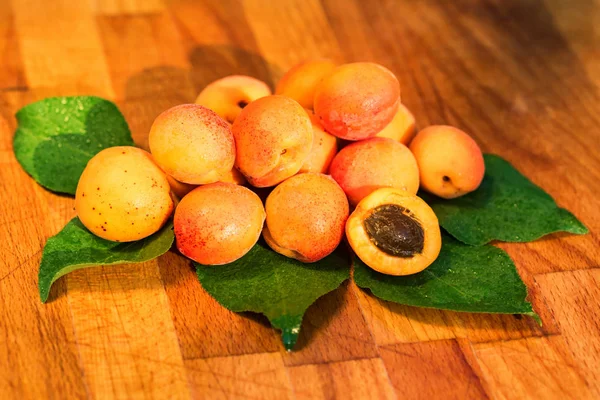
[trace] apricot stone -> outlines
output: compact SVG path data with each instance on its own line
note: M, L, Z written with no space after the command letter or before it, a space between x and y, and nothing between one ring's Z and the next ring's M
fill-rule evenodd
M423 200L400 189L394 188L383 188L375 191L362 200L348 219L346 226L346 235L350 245L358 257L371 268L382 273L392 275L408 275L422 271L435 261L439 254L441 247L441 236L438 221L434 212Z
M400 102L400 84L392 72L380 65L374 63L363 62L341 65L323 79L316 89L314 101L314 112L320 119L326 131L340 138L348 140L361 140L374 136L391 122L398 109Z
M386 137L397 141L407 146L414 137L416 133L415 119L412 113L402 104L400 104L397 111L392 120L383 130L377 133L376 137Z
M415 158L407 147L400 143L388 138L373 138L350 144L341 150L335 157L330 167L330 173L347 195L352 205L356 205L360 201L375 190L384 187L392 187L402 189L413 195L417 193L419 186L419 172Z
M164 171L180 182L191 184L204 184L216 182L221 175L232 169L235 159L235 143L229 124L212 111L202 106L194 104L184 104L172 108L159 115L153 123L149 136L149 145L154 158Z
M285 96L273 95L256 100L244 108L232 126L237 151L235 164L237 168L247 179L251 185L258 187L267 187L276 185L299 171L310 152L313 138L313 133L310 118L304 109L294 100Z
M170 195L169 183L165 174L154 162L150 154L138 148L126 146L106 148L94 156L88 163L81 176L76 190L75 207L79 218L86 228L99 237L112 241L127 242L142 239L158 231L169 218L173 210L173 201Z
M311 60L303 62L291 68L281 79L277 85L275 93L280 95L284 95L294 99L305 108L312 109L313 105L315 90L318 85L322 80L326 76L334 70L336 66L334 62L324 59L319 60Z
M315 262L325 257L333 252L339 244L343 237L345 223L349 213L348 202L344 193L334 180L326 175L314 173L304 173L289 178L274 189L268 197L266 203L266 224L263 231L263 236L270 247L277 252L291 258L306 262Z
M191 259L205 265L220 265L230 263L240 258L248 252L259 239L265 217L265 212L261 201L257 195L247 188L235 184L219 182L199 187L195 189L183 198L176 209L174 219L174 229L177 247L182 254Z
M483 179L485 171L484 159L481 150L475 141L466 133L456 128L449 126L430 126L420 131L411 143L410 148L414 155L419 166L421 185L422 189L437 196L448 199L455 198L476 190L479 186Z
M313 131L313 141L310 153L299 171L300 173L307 172L327 173L330 165L338 150L337 138L325 132L318 119L312 112L308 110L308 113L311 120Z
M201 91L196 100L195 103L211 109L228 122L232 124L243 108L251 102L263 97L271 95L271 90L268 85L264 82L252 77L240 75L232 75L217 80L208 85Z

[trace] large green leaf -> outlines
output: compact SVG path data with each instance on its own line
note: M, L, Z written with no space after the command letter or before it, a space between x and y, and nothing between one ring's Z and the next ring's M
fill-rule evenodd
M568 211L558 207L553 199L539 187L530 181L499 156L487 154L485 156L486 173L482 184L476 191L456 199L447 200L425 193L419 194L434 210L442 227L456 238L465 243L473 245L480 245L496 240L511 242L528 242L554 232L563 231L578 234L584 234L588 232L587 228Z
M46 302L48 298L51 286L57 279L75 270L94 266L144 262L156 258L169 250L174 240L172 224L168 224L156 233L144 239L134 242L122 243L110 241L97 237L86 229L78 218L74 218L56 235L48 239L44 249L38 277L38 283L41 301Z
M206 266L195 263L198 277L204 289L222 305L231 311L238 312L250 311L265 314L274 327L282 331L282 339L286 349L291 350L297 341L303 316L307 308L320 297L336 288L349 277L350 264L347 253L342 245L331 255L315 263L305 264L281 255L271 250L266 244L259 242L250 252L240 259L230 264L221 266Z
M88 161L96 154L105 148L123 145L134 145L129 128L122 114L112 102L94 96L86 97L78 96L49 98L25 106L16 113L18 124L13 141L13 147L17 159L22 166L39 184L53 191L71 194L75 193L79 178Z
M354 279L359 287L371 290L374 295L382 299L406 305L468 312L491 313L524 314L539 319L526 299L527 289L517 272L512 260L503 250L490 245L476 247L463 244L447 234L443 233L443 242L440 254L436 261L426 269L418 274L397 277L381 274L368 267L357 257L355 262Z

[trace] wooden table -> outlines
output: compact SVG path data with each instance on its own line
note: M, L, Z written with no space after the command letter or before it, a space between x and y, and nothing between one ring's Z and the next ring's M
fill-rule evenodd
M600 57L600 3L596 0L383 1L343 0L253 1L71 0L1 0L0 5L0 253L0 399L155 398L159 399L218 398L423 398L427 399L532 398L588 399L600 397ZM15 160L11 146L17 108L50 95L96 94L117 101L141 146L155 116L170 106L193 101L200 89L214 79L234 73L252 75L273 84L289 66L310 57L328 57L338 61L373 60L391 68L401 79L403 101L415 114L420 127L439 122L455 125L471 133L486 151L500 154L575 213L593 232L583 237L556 234L530 244L500 244L513 258L531 291L531 300L545 323L541 329L529 318L468 314L411 308L380 301L348 284L319 300L306 313L298 352L285 353L277 335L262 317L227 312L202 290L189 263L172 252L150 263L81 270L58 281L48 304L40 304L37 292L37 270L44 242L74 216L73 199L45 191L26 175Z

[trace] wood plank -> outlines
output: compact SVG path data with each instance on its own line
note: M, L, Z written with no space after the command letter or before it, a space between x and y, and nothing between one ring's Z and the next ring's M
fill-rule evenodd
M50 92L55 88L60 88L61 94L93 94L111 98L113 92L103 51L97 29L88 2L82 1L76 2L61 0L49 2L41 0L13 0L12 3L28 86L34 88L50 88Z
M600 269L595 269L540 275L535 278L539 286L555 316L563 337L577 364L580 368L580 372L590 385L596 396L600 396L600 303L596 300L600 299Z
M4 62L0 71L0 89L11 89L22 88L26 85L23 69L22 59L20 50L18 37L16 31L15 23L10 2L0 2L0 59Z
M423 343L419 343L388 345L380 347L380 353L398 397L404 399L484 399L488 398L479 378L472 369L464 355L460 346L456 340L440 340Z
M298 366L288 368L296 399L396 399L395 394L382 361L378 358L321 364Z
M481 367L482 373L497 399L539 399L543 398L578 399L592 399L597 397L590 386L581 375L575 362L569 354L569 350L563 338L558 336L540 338L530 338L501 342L484 343L474 345L475 355Z
M290 399L294 398L290 382L279 353L264 353L251 355L221 357L215 358L186 360L186 366L190 383L192 388L193 398L222 399Z
M353 283L345 282L341 287L317 300L307 311L303 319L300 337L295 351L284 355L284 361L287 366L343 361L378 357L377 348L365 320L361 314L356 296L353 291L357 289Z
M165 9L165 3L161 0L90 0L92 5L92 9L98 14L106 15L127 14L159 13Z

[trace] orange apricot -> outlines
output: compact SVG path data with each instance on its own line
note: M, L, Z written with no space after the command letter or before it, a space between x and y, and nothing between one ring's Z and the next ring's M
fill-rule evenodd
M217 80L208 85L201 91L196 100L195 103L211 109L228 122L232 124L243 108L251 102L260 98L271 95L271 90L268 85L264 82L252 77L241 75L232 75Z
M232 129L236 144L236 168L244 175L251 185L258 187L266 187L276 185L299 171L310 152L313 138L313 133L310 119L307 113L297 102L290 98L278 95L273 95L256 100L244 108L233 124Z
M159 115L153 123L149 136L149 144L153 157L163 170L180 182L191 184L206 184L218 181L219 176L229 171L233 166L235 158L235 144L232 132L227 122L212 111L202 106L194 104L184 104L172 108Z
M320 60L311 60L300 63L290 69L281 79L278 83L275 92L277 94L284 95L292 98L305 108L312 110L315 90L321 80L335 69L336 64L330 60L322 59Z
M330 174L338 183L347 195L351 204L355 205L365 197L378 188L391 187L403 189L413 195L417 193L419 186L419 172L415 158L406 146L389 138L373 138L350 144L341 150L334 159L330 167Z
M373 192L361 201L348 219L346 225L346 236L350 245L358 257L371 268L382 273L392 275L408 275L422 271L434 262L437 258L441 249L441 235L437 217L431 208L421 198L396 188L382 188Z
M177 247L182 254L199 263L206 265L220 265L230 263L240 258L248 252L259 239L265 217L264 207L259 197L249 189L235 184L218 182L196 188L182 199L175 212L174 221L174 229Z
M219 182L230 183L236 184L239 185L245 185L247 182L243 174L240 172L235 168L234 168L229 171L223 174L219 177Z
M449 126L430 126L420 131L411 143L410 148L416 159L419 167L421 186L425 191L446 199L455 198L476 190L482 181L485 173L485 167L482 152L476 142L466 133L459 129Z
M379 137L386 137L397 141L407 146L414 137L416 133L415 120L413 115L403 104L399 104L398 109L391 122L381 131L374 136Z
M330 165L338 150L337 141L336 137L325 132L318 119L311 111L307 110L307 111L311 120L313 131L313 141L310 153L299 171L300 173L307 172L327 173Z
M172 192L176 197L180 199L197 187L199 185L194 185L185 183L178 181L170 175L165 174L169 183Z
M378 64L366 62L341 65L323 79L316 89L314 100L314 112L320 119L326 131L340 138L348 140L361 140L374 136L391 122L400 105L400 84L392 72Z
M140 240L158 231L170 217L174 207L167 176L154 162L150 154L138 148L126 146L118 146L105 149L94 156L87 164L78 182L75 199L75 206L79 219L95 235L111 241L126 242Z
M325 257L334 251L343 238L345 223L349 213L348 202L344 193L334 180L326 175L315 173L304 173L289 178L274 189L268 197L266 203L266 222L263 232L263 236L270 247L277 252L291 258L306 262L315 262Z

